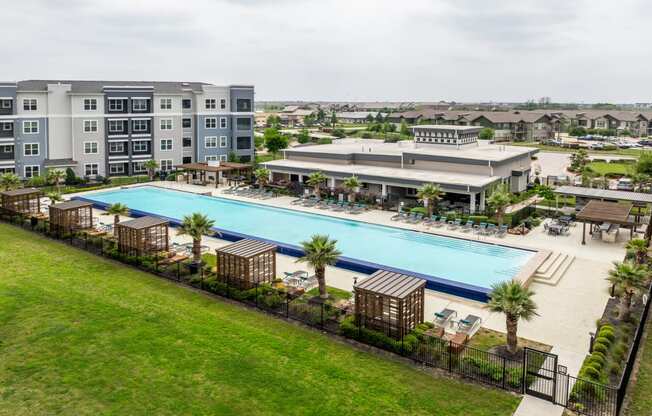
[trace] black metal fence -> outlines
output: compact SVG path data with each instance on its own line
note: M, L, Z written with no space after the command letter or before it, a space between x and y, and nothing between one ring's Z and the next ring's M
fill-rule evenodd
M130 257L119 254L114 240L101 236L94 237L84 233L50 233L47 220L36 220L0 211L0 219L63 242L97 255L114 259L131 266L167 279L190 285L198 289L236 301L281 317L298 321L329 333L336 334L407 357L418 364L443 370L462 377L509 391L541 397L585 415L598 416L617 416L620 411L649 310L649 302L646 306L627 363L620 386L612 387L568 375L557 367L556 355L534 350L534 354L529 357L527 348L519 359L510 359L503 356L429 335L425 332L416 330L399 339L393 338L396 328L367 327L360 316L355 316L350 308L341 308L304 296L294 297L288 293L277 290L268 284L256 284L253 288L246 290L239 289L237 282L220 278L205 265L197 267L183 262L162 266L155 259Z

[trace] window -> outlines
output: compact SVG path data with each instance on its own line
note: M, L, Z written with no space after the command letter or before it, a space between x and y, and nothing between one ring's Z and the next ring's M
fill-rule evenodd
M132 166L134 174L135 173L141 173L146 171L146 169L144 165L145 162L140 161L138 162L133 162Z
M40 167L37 165L28 165L24 167L24 174L25 178L30 178L35 177L40 175Z
M210 156L205 156L205 161L216 161L218 160L218 156L214 155L208 155Z
M191 128L192 126L192 119L190 118L183 118L182 121L182 127L185 128Z
M12 101L10 100L0 100L2 110L3 109L8 109L12 108Z
M228 158L227 155L219 155L219 160L225 162L229 159Z
M148 109L148 100L146 99L132 99L132 110L135 111L140 112L147 111Z
M133 151L142 153L143 152L148 152L149 150L148 142L146 141L134 141L133 144Z
M161 139L160 146L160 150L163 151L172 151L173 147L173 140L171 139Z
M205 148L216 148L217 146L217 137L215 136L208 136L206 137L205 138Z
M140 133L147 132L149 129L149 125L148 120L133 120L133 132Z
M38 134L39 130L39 121L24 121L23 124L23 133L26 134Z
M220 109L226 109L226 99L220 99Z
M205 119L205 128L208 129L215 129L217 126L217 119L214 117L210 117Z
M11 131L13 128L13 124L11 123L2 123L2 130L5 131Z
M241 112L247 112L251 111L251 100L249 99L237 99L236 102L236 111Z
M250 130L251 128L251 119L249 118L238 118L236 119L237 129L240 130Z
M109 152L112 153L124 153L125 149L124 144L123 142L111 142L113 143L109 143Z
M221 117L220 120L220 128L224 129L227 128L227 118L225 117Z
M206 99L205 102L205 108L208 109L216 109L216 100L214 99Z
M160 129L163 130L172 130L173 126L172 119L161 119L160 122Z
M192 157L190 156L184 156L182 159L182 163L186 164L188 163L192 163Z
M109 169L109 173L112 174L123 174L125 171L124 166L125 168L124 164L110 164Z
M220 147L223 148L227 147L228 145L228 140L227 136L220 136Z
M124 128L124 124L123 121L119 120L109 120L108 123L108 127L109 133L126 133Z
M237 139L236 146L238 150L243 150L250 149L251 147L251 138L247 136L238 136Z
M84 154L98 154L98 142L84 142Z
M192 147L192 138L190 137L183 137L183 147L185 148Z
M87 111L93 111L97 110L97 99L84 99L84 110Z
M164 159L160 160L160 169L163 171L171 171L173 168L172 160L170 159Z
M182 101L182 105L183 109L191 109L192 107L192 100L190 99L183 99Z
M85 164L84 167L85 172L85 176L94 176L98 175L99 170L98 165L99 164L93 163L89 164Z
M98 131L98 124L97 120L84 120L84 132L87 133L93 133Z
M170 98L161 98L160 101L160 109L165 110L171 110L172 108L172 99Z
M23 102L23 107L25 111L36 111L37 109L37 100L35 99L24 99Z
M108 101L109 111L123 111L124 109L124 104L122 99L109 99Z
M13 145L3 145L1 146L0 147L0 153L13 153Z

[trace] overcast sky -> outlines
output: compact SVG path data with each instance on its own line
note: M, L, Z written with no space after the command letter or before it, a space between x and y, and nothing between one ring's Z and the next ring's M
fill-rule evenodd
M466 0L110 0L2 0L3 53L0 62L0 80L58 78L77 79L206 81L221 84L254 83L258 100L289 99L320 100L520 101L549 95L554 101L611 102L652 102L652 10L645 0L516 0L502 1Z

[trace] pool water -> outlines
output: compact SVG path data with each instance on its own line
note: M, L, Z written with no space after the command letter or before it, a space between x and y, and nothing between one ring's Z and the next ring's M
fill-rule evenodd
M84 195L85 199L106 203L124 203L131 209L180 220L183 216L196 212L202 212L214 220L217 228L297 246L314 234L326 234L337 241L337 247L346 257L428 275L486 289L496 282L512 279L536 252L463 239L446 237L355 221L267 206L152 187L144 186Z

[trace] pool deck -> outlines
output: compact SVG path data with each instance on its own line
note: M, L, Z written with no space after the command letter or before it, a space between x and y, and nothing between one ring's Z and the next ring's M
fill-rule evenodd
M393 212L372 210L355 215L346 213L292 205L293 197L279 197L263 200L222 193L225 188L214 188L170 182L155 182L154 186L190 192L214 195L230 199L318 214L414 230L421 232L431 232L442 235L535 250L541 253L556 251L575 256L575 260L558 283L554 286L531 281L529 287L534 291L539 315L530 321L519 323L519 336L551 345L560 358L560 364L566 365L570 374L577 374L588 349L589 333L595 329L595 322L600 316L609 297L609 285L605 279L613 261L621 261L625 253L624 246L627 239L623 232L616 245L588 239L586 246L581 245L581 226L572 227L569 235L556 237L547 235L541 225L525 236L507 235L503 238L497 238L475 235L443 227L430 230L423 225L392 221ZM505 321L502 315L489 312L482 303L426 289L425 310L426 320L431 320L435 312L447 307L456 310L459 318L471 314L482 317L482 326L505 333ZM352 291L354 277L363 278L362 274L339 268L329 267L326 274L328 285ZM279 273L307 269L305 264L296 262L296 258L284 255L277 255L277 269ZM227 245L228 241L206 237L205 244L213 248ZM183 243L189 242L189 237L174 235L172 240ZM101 221L111 224L111 218L104 216ZM101 191L92 191L87 194Z

